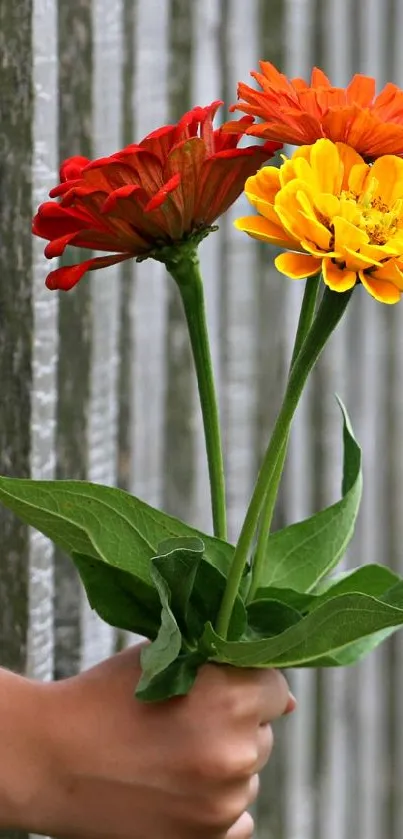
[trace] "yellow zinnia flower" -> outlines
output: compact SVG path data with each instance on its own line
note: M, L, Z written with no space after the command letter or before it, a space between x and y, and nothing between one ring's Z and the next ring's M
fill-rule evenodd
M332 290L342 292L350 289L359 281L376 300L391 304L399 301L403 288L403 159L392 155L381 156L371 166L350 146L322 138L312 145L301 146L290 159L284 158L281 167L266 166L245 182L245 195L260 215L239 218L234 225L257 239L274 244L289 251L274 259L278 270L294 279L302 279L322 271L324 281Z

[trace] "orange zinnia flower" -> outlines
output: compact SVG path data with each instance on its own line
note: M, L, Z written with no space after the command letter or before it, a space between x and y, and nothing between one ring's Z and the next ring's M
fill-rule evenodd
M245 133L279 142L298 145L314 143L317 139L324 137L350 145L367 160L372 160L384 154L403 155L403 91L393 84L388 82L379 95L375 97L375 79L362 75L355 75L345 89L332 86L327 76L319 69L313 68L310 85L300 78L289 80L270 63L261 61L261 73L250 72L263 90L256 90L243 83L238 86L239 103L232 106L230 110L239 110L262 119L262 123L248 126ZM225 130L233 131L229 122Z
M246 181L245 194L260 215L237 219L235 226L257 239L274 244L289 251L276 257L275 264L279 271L296 280L322 272L324 282L334 291L345 292L360 282L373 297L385 303L395 303L400 299L403 289L403 158L386 154L369 166L353 148L341 143L333 144L329 139L320 139L315 144L299 148L288 161L285 157L281 168L266 166Z
M111 156L91 161L82 157L73 157L63 163L60 170L61 183L49 193L52 198L60 198L58 202L46 202L40 206L33 222L33 233L49 241L44 254L49 258L60 256L68 245L107 252L112 255L93 258L72 266L61 267L48 275L46 282L47 288L70 290L86 272L131 258L151 256L164 262L169 256L169 249L185 241L200 241L209 231L214 221L227 210L243 190L246 178L256 171L280 145L272 142L247 148L237 148L238 141L254 118L247 116L233 124L237 126L233 137L220 128L213 130L213 119L221 101L204 108L197 107L185 114L177 124L165 126L154 131L138 144L134 144Z

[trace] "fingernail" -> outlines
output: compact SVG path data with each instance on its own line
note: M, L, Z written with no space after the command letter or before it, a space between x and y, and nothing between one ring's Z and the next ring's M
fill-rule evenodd
M297 704L297 701L294 695L290 692L289 693L289 697L288 701L284 714L285 715L292 713L295 709Z

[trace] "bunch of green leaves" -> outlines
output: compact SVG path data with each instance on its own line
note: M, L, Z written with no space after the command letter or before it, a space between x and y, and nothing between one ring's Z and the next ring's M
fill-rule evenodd
M118 489L78 481L46 481L0 478L0 501L70 555L83 581L91 606L108 624L146 636L151 641L143 649L143 674L136 691L139 698L150 702L189 692L201 664L210 661L242 667L337 667L357 661L403 623L403 582L389 569L380 565L368 565L336 576L332 575L352 537L361 497L361 452L343 408L344 463L341 500L310 518L270 534L264 576L252 602L247 599L251 570L246 566L226 639L214 629L234 550L232 545L197 530Z

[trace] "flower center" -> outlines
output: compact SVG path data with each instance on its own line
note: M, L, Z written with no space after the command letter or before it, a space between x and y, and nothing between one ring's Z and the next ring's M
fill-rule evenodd
M360 195L348 190L343 190L340 195L341 206L348 204L353 211L351 220L356 226L367 234L370 244L382 246L387 243L397 230L403 209L403 202L399 199L391 207L378 196L374 194L378 185L376 179L372 179L366 191Z

